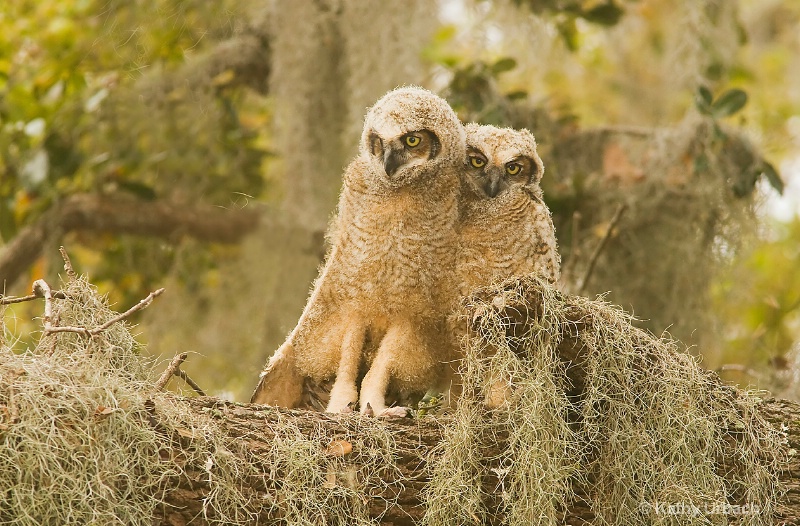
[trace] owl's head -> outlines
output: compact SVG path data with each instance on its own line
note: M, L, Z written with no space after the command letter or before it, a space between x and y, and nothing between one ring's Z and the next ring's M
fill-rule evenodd
M471 123L466 125L466 167L463 173L466 185L478 198L493 198L516 186L537 186L544 172L543 163L536 150L536 143L532 134L526 129L518 130Z
M388 186L396 188L422 181L429 181L431 177L439 176L446 168L448 173L454 173L453 168L459 165L465 154L465 132L456 114L445 100L429 91L418 87L402 87L389 92L376 102L366 115L359 155L368 158L376 173Z

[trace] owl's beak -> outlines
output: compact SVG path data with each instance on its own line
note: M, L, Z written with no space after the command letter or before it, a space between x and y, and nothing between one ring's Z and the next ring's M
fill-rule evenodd
M405 161L404 151L401 149L394 149L390 144L384 152L384 167L387 175L391 177Z
M503 173L493 170L488 170L488 178L484 186L484 189L488 196L492 198L497 196L501 189L501 185L503 181Z

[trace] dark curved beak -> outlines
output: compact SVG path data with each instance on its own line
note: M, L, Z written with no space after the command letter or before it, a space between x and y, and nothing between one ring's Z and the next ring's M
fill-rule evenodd
M387 174L390 178L405 161L402 150L396 150L388 147L384 153L384 167Z
M502 177L502 173L498 173L491 169L488 173L488 179L484 185L484 189L489 197L493 197L497 196L501 188Z

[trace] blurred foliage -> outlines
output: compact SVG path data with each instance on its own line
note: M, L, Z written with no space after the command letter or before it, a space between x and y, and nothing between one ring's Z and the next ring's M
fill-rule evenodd
M0 238L6 243L24 226L65 195L81 192L127 192L141 199L167 198L184 203L200 200L230 207L240 193L259 196L266 190L260 168L267 151L264 124L271 118L267 102L252 94L232 88L224 74L202 86L180 85L163 90L147 73L177 69L191 56L234 34L242 3L222 2L147 0L132 2L36 0L5 3L0 18ZM171 268L176 248L158 241L122 237L77 235L80 246L75 265L91 272L103 289L113 290L113 299L128 304L138 299ZM206 271L211 257L208 248L194 246L197 274ZM44 267L38 264L33 270L40 273Z
M736 156L732 148L725 148L733 143L732 139L719 124L717 120L737 114L746 104L748 99L747 93L743 90L734 88L725 91L715 99L708 88L702 86L696 91L695 106L699 112L712 120L714 133L711 154L721 155ZM784 183L772 164L750 152L744 152L744 159L740 153L738 161L741 171L729 183L735 195L741 198L751 195L755 189L759 179L763 176L767 181L779 194L783 193ZM703 170L709 163L707 152L701 152L694 160L696 170Z
M623 0L619 3L612 0L512 0L516 5L523 6L536 13L551 16L555 25L567 48L573 51L577 50L579 46L579 30L576 20L581 19L597 25L609 27L618 23L625 13L625 4L634 2L637 0Z
M500 93L498 86L498 80L502 73L512 70L518 65L512 57L503 57L491 63L480 60L464 63L451 62L447 64L451 72L452 76L444 95L463 120L499 125L507 122L515 111L509 107L516 101L528 98L528 93L522 90L518 90L507 93Z
M755 370L764 372L771 367L782 368L790 361L793 347L800 344L800 268L800 216L791 221L774 225L771 238L752 248L749 253L733 263L726 272L712 287L715 306L720 316L726 320L726 331L723 335L725 353L714 366L732 363L746 366Z

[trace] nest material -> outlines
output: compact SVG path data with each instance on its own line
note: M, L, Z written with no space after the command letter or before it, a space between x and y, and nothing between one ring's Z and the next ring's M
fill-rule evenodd
M208 524L246 524L266 513L293 525L344 524L371 524L364 496L369 489L382 490L381 475L394 468L392 435L378 421L361 419L343 439L358 453L346 457L331 450L324 428L311 433L300 429L294 420L278 418L266 423L276 438L267 451L249 452L244 441L231 438L209 415L192 413L182 398L156 390L152 364L139 356L140 347L125 324L119 322L93 337L72 333L44 335L36 349L15 355L7 346L0 349L0 523L7 525L74 524L106 524L151 525L168 492L180 489L181 480L197 480L208 488L201 513ZM76 279L63 288L66 299L55 302L54 317L61 325L95 328L116 315L84 279ZM256 499L255 487L268 490Z
M770 524L780 492L776 473L782 460L782 435L756 412L758 397L721 384L717 377L702 369L691 356L678 350L674 341L658 339L632 325L632 317L605 302L562 294L535 277L522 277L477 292L465 304L463 320L471 332L464 346L463 388L452 426L447 430L428 490L426 525L483 523L499 509L504 513L503 525L559 524L573 499L589 500L597 524L726 524L734 509L749 511L735 518L742 524ZM488 443L505 444L495 458L485 458Z

